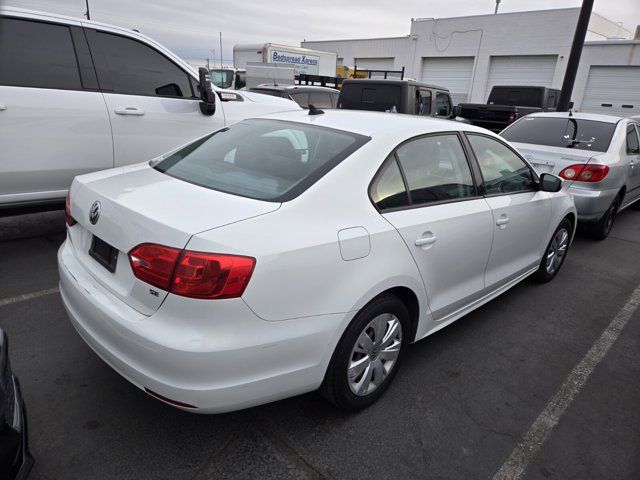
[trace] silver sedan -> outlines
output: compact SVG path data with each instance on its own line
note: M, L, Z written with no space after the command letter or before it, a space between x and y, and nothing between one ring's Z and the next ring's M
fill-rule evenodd
M640 207L640 118L623 118L599 114L554 112L532 114L522 118L504 130L500 135L510 141L525 157L538 173L552 173L564 178L568 193L572 193L580 221L588 223L588 230L593 238L604 239L609 235L618 212L630 206Z

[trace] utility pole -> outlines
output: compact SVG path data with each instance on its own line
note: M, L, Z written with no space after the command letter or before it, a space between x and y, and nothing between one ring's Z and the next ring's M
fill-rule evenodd
M222 35L220 31L220 68L223 68L223 56L222 39Z
M498 12L499 5L501 2L501 0L496 0L496 4L494 14L497 14Z
M89 4L89 0L85 0L86 6L86 11L85 15L88 21L89 19L90 21L90 13Z
M213 56L212 58L213 64L212 68L216 68L215 67L216 56L215 49L210 49L211 53L212 51Z
M583 0L583 2L579 16L567 65L563 83L557 107L557 111L568 111L571 97L586 35L588 29L588 25L592 12L594 0Z

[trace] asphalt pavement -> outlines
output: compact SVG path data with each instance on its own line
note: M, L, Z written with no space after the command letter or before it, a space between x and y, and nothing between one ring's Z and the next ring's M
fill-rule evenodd
M527 445L527 432L590 349L625 306L640 284L640 210L621 213L610 237L599 243L578 235L556 280L543 286L527 281L434 335L411 346L394 384L374 406L357 414L342 413L313 393L230 414L203 416L180 411L146 395L106 366L77 335L67 318L57 291L56 251L64 238L64 214L55 212L0 219L0 325L9 335L12 367L20 379L28 411L31 450L36 461L30 480L43 479L326 479L492 479L519 443L537 452L525 467L525 479L639 479L640 471L640 309L633 310L624 329L561 414L558 423L540 445Z

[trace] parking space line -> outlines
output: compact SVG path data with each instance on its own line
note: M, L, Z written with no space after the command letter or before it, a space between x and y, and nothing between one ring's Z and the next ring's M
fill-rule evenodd
M0 299L0 307L10 304L25 301L36 298L59 292L59 287L54 287L56 288L52 288L40 291L25 294L3 299Z
M518 480L525 474L528 465L545 443L554 427L558 424L560 418L582 389L597 365L601 362L617 339L624 328L640 305L640 284L631 295L626 303L581 360L573 369L560 388L555 394L494 476L492 480Z

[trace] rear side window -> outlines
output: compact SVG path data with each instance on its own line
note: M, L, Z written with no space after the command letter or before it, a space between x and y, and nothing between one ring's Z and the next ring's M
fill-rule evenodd
M323 127L276 120L250 119L235 124L212 134L191 144L168 157L154 167L158 170L179 179L208 188L250 198L278 202L290 200L301 193L368 141L369 137Z
M376 111L400 112L401 108L402 90L400 85L378 84L366 82L360 83L347 83L342 86L339 101L339 108L350 109Z
M535 190L534 175L529 166L509 148L492 138L468 133L468 138L478 162L484 181L485 193L489 195L498 194L507 194Z
M616 123L611 123L573 118L527 116L501 132L501 136L511 142L580 149L601 152L607 152L616 127Z
M96 31L87 31L87 35L92 52L100 84L102 90L119 93L148 96L179 97L192 97L191 85L188 74L167 58L152 48L138 41L117 35Z
M449 95L443 93L437 92L436 95L436 112L435 112L437 116L449 116L451 113L451 104Z
M333 108L331 100L330 93L326 92L318 91L309 91L309 104L313 105L317 108Z
M542 89L514 88L501 88L497 87L492 89L488 99L488 104L518 106L540 107L541 103Z
M392 157L384 167L372 183L370 191L371 198L376 207L380 210L403 207L409 205L409 199L396 158Z
M69 27L61 25L0 17L0 84L17 86L62 89L82 89L78 66Z
M632 155L640 153L640 147L637 133L636 129L633 125L629 125L627 129L626 142L626 150L627 154L631 154Z
M446 134L419 138L408 142L398 148L396 154L405 176L409 190L411 204L417 204L459 199L476 196L475 188L469 165L464 151L457 135L453 134Z

